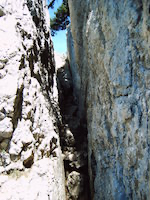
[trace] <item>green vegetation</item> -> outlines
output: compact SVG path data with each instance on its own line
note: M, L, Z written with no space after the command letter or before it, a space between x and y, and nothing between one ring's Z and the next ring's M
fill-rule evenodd
M61 30L65 30L67 25L70 23L69 13L68 0L63 0L62 4L61 5L54 14L55 14L55 17L50 20L51 28L51 33L53 37L55 35L57 31ZM54 6L55 0L51 0L48 7L51 8L55 7Z

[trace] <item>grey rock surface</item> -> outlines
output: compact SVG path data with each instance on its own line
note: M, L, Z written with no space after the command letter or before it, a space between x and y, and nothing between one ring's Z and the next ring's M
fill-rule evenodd
M70 65L72 77L73 87L73 93L75 98L78 99L79 99L80 91L81 82L79 72L79 64L78 66L76 62L75 51L74 44L71 31L71 27L69 26L67 29L67 44L68 58Z
M114 1L114 0L109 1L97 0L93 1L85 0L69 0L70 13L71 17L71 29L73 40L73 45L70 45L69 52L69 58L74 58L74 63L70 62L74 71L76 71L80 78L78 82L74 82L76 88L79 88L79 94L80 118L86 114L88 130L88 150L90 179L92 195L91 199L99 200L104 199L118 200L129 199L138 200L150 198L150 156L149 152L150 140L150 125L149 120L150 114L150 55L149 51L150 39L150 6L149 1L141 0ZM70 31L68 35L71 41Z
M55 67L53 51L53 47L50 35L49 15L45 0L1 0L0 3L0 200L21 200L65 200L65 183L63 162L58 133L56 112L57 106L57 96L53 99L53 90L57 95L56 82Z

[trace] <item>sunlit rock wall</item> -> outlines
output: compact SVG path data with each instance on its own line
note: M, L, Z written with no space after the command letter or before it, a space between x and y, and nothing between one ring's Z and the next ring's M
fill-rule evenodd
M135 1L131 0L124 1L82 0L69 0L69 4L71 17L71 28L74 45L74 50L71 49L69 57L75 57L75 64L77 67L80 78L79 82L75 84L80 86L79 104L81 111L81 116L86 115L88 128L89 170L91 186L92 199L98 200L102 199L120 200L127 199L142 200L149 199L150 195L150 156L149 152L150 140L150 72L150 53L149 49L150 43L150 5L149 1L139 0ZM73 50L75 54L72 54Z
M73 90L74 97L78 100L80 95L80 88L81 82L79 74L79 65L77 65L76 60L75 53L74 44L71 31L71 27L69 26L68 25L67 32L67 47L68 55L67 55L70 65L71 72L72 74Z
M55 77L55 69L53 57L53 48L50 35L49 16L45 0L0 0L0 199L3 200L28 200L56 200L65 199L64 173L58 134L57 121L55 114L57 103L54 101L53 94L57 95L57 90L54 83L53 77Z

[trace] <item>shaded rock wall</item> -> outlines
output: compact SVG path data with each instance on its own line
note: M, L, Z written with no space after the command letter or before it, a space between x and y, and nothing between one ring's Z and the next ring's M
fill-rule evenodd
M42 200L57 199L55 200L65 199L65 194L64 173L57 124L58 120L58 116L56 111L57 107L57 91L55 82L55 70L53 54L53 48L50 36L49 17L45 0L1 0L0 3L0 200L14 199L17 200L21 199ZM56 99L52 98L55 92Z
M73 38L74 48L69 51L69 57L75 57L75 64L73 64L80 78L74 87L79 88L79 96L80 116L86 115L88 130L88 146L89 168L92 195L91 199L116 199L149 199L150 193L149 177L150 171L149 155L150 135L149 119L150 105L150 54L149 50L150 38L150 5L148 1L141 0L133 1L129 0L125 1L116 1L90 0L81 1L69 0L69 4L71 17L71 29ZM72 52L76 53L73 56Z

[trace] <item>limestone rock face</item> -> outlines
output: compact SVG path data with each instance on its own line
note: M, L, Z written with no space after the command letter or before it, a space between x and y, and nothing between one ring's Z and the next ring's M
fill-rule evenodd
M69 4L71 16L71 30L74 44L70 46L69 57L74 57L75 62L71 68L76 71L79 78L74 87L80 88L79 102L81 113L81 117L86 114L88 129L88 146L89 168L92 195L91 199L99 200L104 199L120 200L125 199L149 199L150 195L150 156L149 152L150 140L150 67L150 54L149 50L150 40L150 5L148 1L140 0L135 1L131 0L123 1L109 1L97 0L93 1L85 0L69 0Z
M50 36L49 27L49 18L48 11L45 0L1 0L0 3L0 200L20 200L18 199L26 200L51 200L65 200L65 193L63 163L61 156L61 151L60 147L56 116L54 115L55 107L57 103L53 97L54 86L56 86L54 78L55 76L55 70L53 54L53 48Z
M73 90L74 98L75 96L78 100L79 98L80 92L80 88L81 82L79 74L79 65L77 65L76 60L75 53L74 44L73 40L70 25L67 30L67 42L68 58L70 65L72 77L73 86Z

